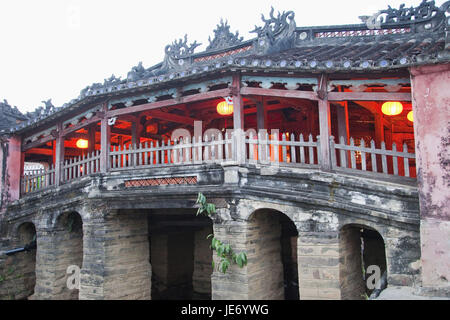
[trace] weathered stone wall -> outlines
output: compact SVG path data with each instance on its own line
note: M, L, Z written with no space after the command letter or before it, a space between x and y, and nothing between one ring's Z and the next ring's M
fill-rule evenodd
M192 278L193 286L193 299L211 299L211 275L213 270L212 267L212 251L210 247L211 239L206 239L208 235L213 233L212 227L205 227L195 232L194 247L194 269Z
M38 228L38 243L36 272L37 278L36 284L35 299L70 300L76 300L79 296L79 290L67 287L68 277L72 275L67 273L68 266L78 266L81 270L83 257L83 236L82 221L80 215L75 212L63 214L59 216L56 225L48 228Z
M333 231L317 231L303 231L299 232L298 243L298 265L300 296L300 300L310 300L341 299L339 267L339 241L337 232ZM305 228L301 226L300 230Z
M83 208L83 245L84 249L83 260L83 266L81 272L80 299L123 299L130 300L151 299L151 267L149 261L149 249L147 219L146 215L131 212L119 213L104 207L96 208L88 207Z
M261 210L252 214L248 222L246 247L248 258L249 295L249 299L268 300L279 300L284 299L284 288L283 269L281 251L281 227L278 214L270 211Z
M220 261L216 254L213 254L213 258L216 268L215 267L211 277L212 291L212 300L244 300L249 299L250 294L249 285L250 280L249 277L248 265L243 268L238 267L236 264L232 264L226 273L224 274L217 269ZM238 253L244 251L249 255L252 253L248 251L247 244L247 231L248 229L247 222L240 220L242 221L225 220L227 221L215 221L213 227L214 233L214 237L221 241L230 245L234 251ZM219 210L223 212L228 210ZM248 264L252 263L248 261Z
M341 300L361 300L364 298L365 290L365 285L363 277L363 268L361 256L361 235L360 228L351 226L346 226L340 231L339 238L339 250L340 254L339 261L339 272L341 292Z
M420 271L416 262L420 258L417 196L414 187L360 179L331 173L320 173L309 170L282 170L274 176L261 176L257 168L228 168L234 178L221 185L219 180L205 180L198 185L126 189L121 182L133 177L133 173L88 177L72 183L63 185L55 191L50 190L21 199L8 207L6 221L18 221L36 216L35 207L42 208L37 215L44 221L49 220L49 213L57 211L68 212L75 210L83 216L83 264L81 275L80 299L150 298L151 268L149 262L149 246L147 220L148 209L193 208L198 192L203 192L218 208L218 217L214 223L214 235L224 242L230 243L236 252L245 251L249 256L249 265L243 268L233 265L225 275L215 270L211 278L212 299L282 299L283 268L281 264L280 223L267 220L275 211L285 214L295 225L299 234L297 244L300 299L340 299L339 258L339 231L341 227L350 224L366 225L378 231L385 241L389 285L415 285L420 283ZM167 255L166 274L193 274L195 242L191 224L191 236L177 238L172 245L168 237L165 246L167 252L175 252L189 242L191 271L170 269L170 265L188 265ZM58 242L52 223L42 223L38 233L43 235L41 241ZM267 213L261 221L252 219L252 213L262 210ZM191 291L198 284L190 278ZM138 172L142 177L154 171ZM274 249L261 254L266 248L263 244ZM215 264L220 263L214 253ZM215 168L218 177L220 168Z

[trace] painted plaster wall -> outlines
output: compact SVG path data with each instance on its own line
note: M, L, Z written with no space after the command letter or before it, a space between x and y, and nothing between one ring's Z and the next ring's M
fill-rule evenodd
M416 151L416 158L418 169L418 180L421 222L421 247L422 279L424 287L448 287L450 278L450 194L449 190L450 166L450 92L449 88L450 78L450 64L443 65L418 67L411 70Z
M2 185L1 189L2 201L2 205L7 202L12 201L19 199L20 195L20 185L21 163L21 139L17 137L10 137L5 148L1 148L2 150L0 157L2 165L1 171L2 177L1 176ZM5 166L3 161L3 157L6 157L6 161Z

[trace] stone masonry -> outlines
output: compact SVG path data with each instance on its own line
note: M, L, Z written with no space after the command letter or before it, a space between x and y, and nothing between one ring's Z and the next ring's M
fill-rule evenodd
M149 252L147 219L145 215L130 213L122 214L116 211L105 208L84 208L83 233L83 245L84 249L83 266L81 272L80 299L124 299L131 300L150 299L151 281L151 267L149 261Z

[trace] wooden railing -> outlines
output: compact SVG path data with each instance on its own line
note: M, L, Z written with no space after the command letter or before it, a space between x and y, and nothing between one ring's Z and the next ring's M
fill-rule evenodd
M377 149L373 140L370 141L370 148L362 138L358 147L352 137L348 146L342 136L340 139L340 143L336 144L332 136L330 140L330 145L332 168L336 169L351 170L358 170L375 174L380 174L409 177L415 177L415 153L409 153L406 143L403 146L403 151L397 151L397 145L393 143L391 150L387 150L385 142L381 142L381 148Z
M140 167L150 167L179 165L198 164L215 162L220 163L224 161L230 161L233 159L232 140L231 135L227 135L224 139L220 133L211 138L206 137L203 142L201 138L192 138L192 141L188 138L178 140L157 142L141 143L137 145L119 146L113 147L110 153L110 171Z
M245 163L254 164L306 167L318 168L321 163L320 154L320 140L318 136L315 142L310 134L306 142L303 135L289 134L281 134L281 141L278 134L269 135L265 130L259 132L258 137L252 131L243 138L237 138L228 132L223 137L221 133L210 137L168 141L144 143L134 146L112 147L109 156L108 170L113 171L141 168L211 163L222 163L236 161L238 141L242 141L240 145L244 144L246 148L239 148L245 155ZM366 142L362 138L358 146L352 137L348 145L342 137L339 144L334 142L334 137L330 137L331 170L350 172L362 172L374 176L397 176L415 178L415 153L409 153L406 143L402 147L402 151L398 151L395 142L390 150L386 149L384 141L377 149L373 140L366 147ZM100 150L92 153L70 159L61 164L61 171L60 184L65 183L100 171ZM56 180L56 170L53 165L48 168L28 171L22 176L21 183L22 195L47 188L58 184Z
M250 133L245 139L246 147L246 158L249 163L274 164L278 164L296 166L305 166L303 165L317 166L320 162L318 149L320 148L320 140L318 136L315 142L312 135L310 134L306 142L302 134L297 136L293 133L283 133L280 141L277 134L270 135L264 130L259 132L258 139L254 133Z
M100 171L100 152L101 151L97 150L82 156L76 157L65 161L62 166L61 183L68 182L81 177L93 174Z
M22 177L21 182L21 193L24 194L33 192L45 189L51 186L55 185L55 169L52 164L48 169L42 168L44 169L27 170Z

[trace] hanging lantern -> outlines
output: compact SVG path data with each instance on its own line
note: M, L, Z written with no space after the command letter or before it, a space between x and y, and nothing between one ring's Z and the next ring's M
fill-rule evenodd
M76 143L76 146L81 149L87 149L89 144L88 140L84 139L78 139Z
M400 114L403 110L403 105L399 102L385 102L382 106L382 113L386 115L392 116Z
M407 119L412 122L413 122L413 111L410 111L407 115Z
M224 115L225 116L233 114L233 105L234 104L230 103L231 98L221 102L217 105L217 111L220 115Z
M158 131L158 124L156 123L153 123L149 124L146 128L146 132L152 134L156 134Z

